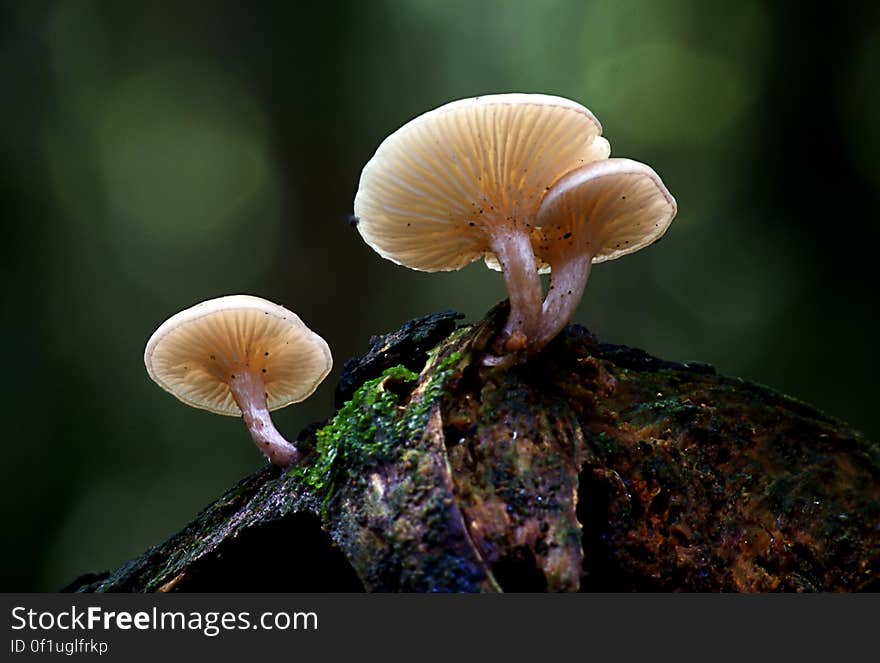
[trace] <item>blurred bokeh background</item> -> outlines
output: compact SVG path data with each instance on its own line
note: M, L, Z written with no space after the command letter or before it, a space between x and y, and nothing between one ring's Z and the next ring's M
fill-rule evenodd
M82 573L116 567L179 529L205 504L262 463L240 422L186 407L149 382L142 363L143 345L156 326L173 313L205 298L246 291L286 304L329 341L337 368L309 401L276 413L278 428L290 434L332 413L332 391L343 362L365 350L370 335L395 329L412 317L452 307L475 320L505 295L501 278L478 263L453 274L420 274L381 260L346 222L361 169L383 137L414 116L455 98L505 91L544 92L574 98L596 112L615 153L652 164L679 202L679 216L662 242L641 253L595 268L577 317L604 341L634 345L667 359L711 361L720 371L768 384L848 421L874 440L880 436L876 398L880 176L880 7L875 3L704 2L700 0L375 0L354 3L94 2L5 2L0 13L0 203L3 233L3 370L1 591L54 591Z

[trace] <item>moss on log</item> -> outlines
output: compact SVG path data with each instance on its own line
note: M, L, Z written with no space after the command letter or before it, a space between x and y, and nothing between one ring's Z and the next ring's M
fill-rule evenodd
M400 331L373 339L365 357L348 362L337 389L337 413L328 422L310 427L299 436L308 461L286 475L269 467L239 482L173 537L111 573L84 575L65 589L72 591L743 591L880 591L880 449L844 424L803 403L756 384L716 374L711 365L663 361L636 349L598 343L587 330L573 325L533 360L508 366L488 366L483 360L506 310L502 304L476 325L456 327L457 313L443 313L408 322ZM270 547L272 557L287 559L287 572L263 575L261 561Z

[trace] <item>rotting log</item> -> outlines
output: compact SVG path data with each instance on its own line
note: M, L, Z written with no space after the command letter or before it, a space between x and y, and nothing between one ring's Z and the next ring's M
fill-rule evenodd
M297 439L308 460L287 475L270 466L240 481L175 535L113 572L81 576L64 589L71 591L854 591L880 591L880 447L842 423L805 404L757 384L718 375L709 364L665 362L637 349L600 343L583 327L571 326L533 360L509 366L488 366L482 361L506 312L502 304L476 325L455 326L458 314L442 313L409 322L397 332L372 339L368 354L347 364L337 389L337 414L327 422L309 427Z

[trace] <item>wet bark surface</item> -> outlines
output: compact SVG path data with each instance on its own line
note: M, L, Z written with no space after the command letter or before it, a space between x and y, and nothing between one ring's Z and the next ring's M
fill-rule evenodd
M372 339L365 357L349 361L337 388L337 413L330 421L307 428L298 439L307 461L288 475L268 466L230 489L177 534L111 573L86 574L64 589L82 591L880 591L880 448L842 423L805 404L757 384L718 375L708 364L667 362L633 348L599 343L583 327L571 326L535 358L497 367L484 361L506 313L502 305L476 325L457 326L458 313L442 313L409 322L397 332ZM272 574L264 573L266 555L273 559Z

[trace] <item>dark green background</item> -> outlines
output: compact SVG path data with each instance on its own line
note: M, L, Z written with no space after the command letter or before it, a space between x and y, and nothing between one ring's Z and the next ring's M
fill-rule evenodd
M576 318L606 341L635 345L669 359L708 361L724 372L766 383L841 417L875 439L880 436L876 402L878 204L880 200L880 14L875 3L838 3L810 9L810 3L599 0L377 0L357 3L85 2L6 2L0 16L0 208L3 224L3 371L2 496L4 508L0 591L54 590L82 572L115 567L178 529L202 506L262 462L239 421L187 408L148 381L141 358L146 339L166 317L202 299L239 292L261 295L290 307L329 342L337 365L311 400L276 413L277 426L290 434L332 413L332 389L344 360L363 351L371 334L393 330L409 318L453 307L475 320L505 295L501 277L478 263L454 274L420 274L381 260L346 223L361 168L383 137L412 117L455 98L505 91L544 92L574 98L597 114L615 153L654 166L678 201L680 213L661 244L595 269Z

